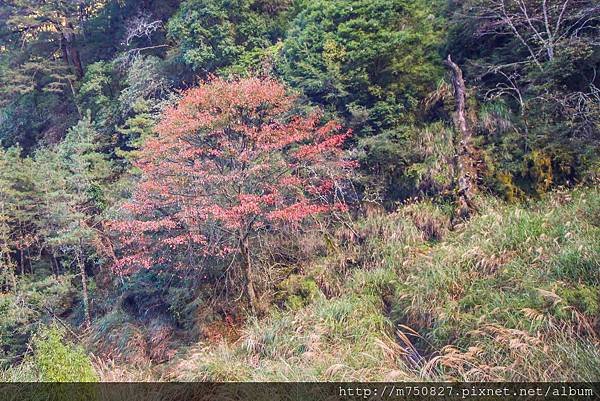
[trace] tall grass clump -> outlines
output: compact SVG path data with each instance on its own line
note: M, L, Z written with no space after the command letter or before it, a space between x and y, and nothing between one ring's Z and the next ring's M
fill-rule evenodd
M425 339L434 361L448 368L453 377L472 380L534 380L568 378L586 379L597 372L597 351L583 356L582 349L593 350L598 347L600 276L600 230L593 220L600 213L598 189L549 193L542 201L529 204L511 205L497 204L482 208L486 211L455 232L428 253L412 259L400 280L399 298L393 313L396 319L414 327ZM462 371L462 366L490 367L490 372L475 370Z

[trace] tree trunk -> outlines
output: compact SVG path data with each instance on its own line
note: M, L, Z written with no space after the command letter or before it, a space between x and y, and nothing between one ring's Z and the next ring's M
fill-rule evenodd
M73 46L70 46L70 48L69 52L71 55L71 59L73 64L75 68L77 78L80 79L84 76L84 72L83 69L78 50Z
M74 28L72 24L68 23L66 28L63 32L64 45L67 57L70 61L74 68L78 80L83 77L84 73L79 53L77 48L73 45L75 35L74 34Z
M16 273L13 269L11 272L11 278L13 290L13 293L17 294L17 278Z
M51 263L53 272L55 276L55 278L58 278L60 273L59 264L58 260L54 251L51 251L50 255L51 257Z
M80 247L77 251L77 262L79 269L81 277L82 287L82 295L83 299L84 315L86 328L90 328L91 324L90 308L89 301L89 297L87 285L87 275L85 271L85 265L83 261L81 249Z
M30 274L34 274L32 261L31 254L29 246L26 251L26 257L27 263L29 267Z
M24 254L24 252L22 248L22 246L19 250L19 255L20 267L21 275L24 276L25 274Z
M64 36L65 35L61 35L61 41L60 46L63 62L68 66L70 62L69 63L69 58L67 49L66 44L66 40Z
M459 142L455 161L457 169L457 208L455 213L455 217L462 219L468 218L475 208L473 200L477 189L477 178L476 161L472 141L472 132L467 121L466 110L466 89L463 77L462 71L458 65L452 61L451 57L449 54L447 58L444 62L445 66L450 69L452 76L452 83L454 91L455 105L454 123L459 134Z
M249 252L248 242L247 238L241 238L240 241L240 251L242 258L242 266L244 273L246 281L246 292L250 305L252 312L256 314L259 310L259 307L255 289L254 286L254 277L252 264Z

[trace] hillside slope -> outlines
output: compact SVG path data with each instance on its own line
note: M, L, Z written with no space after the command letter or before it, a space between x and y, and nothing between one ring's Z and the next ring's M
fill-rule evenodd
M253 381L336 380L342 381L363 380L597 380L600 374L600 351L597 333L600 327L600 190L590 189L550 193L544 200L525 205L507 205L493 199L486 199L482 213L455 231L449 232L444 211L428 203L404 205L395 214L371 216L359 222L355 229L366 240L360 245L348 245L344 255L334 254L313 262L281 287L284 307L272 309L268 317L246 322L237 341L204 341L184 351L170 364L160 368L163 378L173 380L249 380Z

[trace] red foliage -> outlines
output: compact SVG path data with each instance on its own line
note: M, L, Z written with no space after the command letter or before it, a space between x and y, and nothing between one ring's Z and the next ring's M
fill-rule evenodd
M303 116L293 111L295 98L286 93L285 86L272 79L249 78L231 81L215 78L185 93L178 105L167 110L157 129L157 137L148 141L142 149L136 166L142 170L142 177L131 201L124 206L127 216L111 223L112 229L118 233L124 246L123 255L117 262L117 268L122 273L163 263L175 267L189 267L202 255L224 256L238 252L240 244L268 229L274 229L283 224L301 224L309 216L346 206L332 199L338 183L354 164L344 159L341 147L350 132L341 132L341 127L332 121L321 126L319 113Z

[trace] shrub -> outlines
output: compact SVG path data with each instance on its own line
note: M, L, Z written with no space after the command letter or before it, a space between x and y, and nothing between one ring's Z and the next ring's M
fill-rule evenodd
M64 331L56 326L51 326L41 330L35 335L33 343L34 345L33 364L35 369L38 373L39 380L47 382L97 382L98 378L89 357L81 347L70 344L65 341L65 335Z
M61 315L70 311L73 307L76 295L71 279L72 275L64 275L58 278L51 276L40 279L36 277L21 277L17 292L0 295L0 366L14 362L19 356L26 352L30 338L37 329L40 322L47 322L52 318L52 314Z

